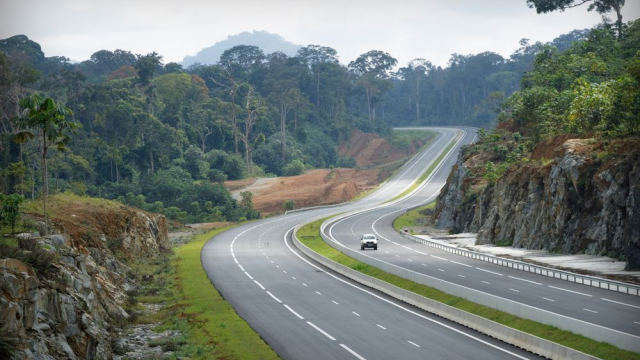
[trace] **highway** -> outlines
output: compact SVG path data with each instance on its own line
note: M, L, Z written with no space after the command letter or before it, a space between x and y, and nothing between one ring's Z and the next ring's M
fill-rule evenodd
M435 174L422 189L406 200L395 204L359 213L327 224L324 233L340 244L353 249L359 249L359 236L364 233L373 233L377 235L379 242L377 251L365 250L364 254L368 255L372 260L367 262L375 266L376 260L381 261L425 275L425 283L427 277L433 277L568 317L638 336L640 335L640 297L587 286L505 267L453 254L411 241L401 236L392 227L393 220L407 209L435 200L448 175L445 170ZM445 167L450 168L449 163Z
M397 301L375 291L367 289L308 260L292 246L290 239L293 227L303 221L313 217L369 208L393 197L405 190L454 138L458 141L454 153L439 171L448 172L455 159L458 147L473 140L475 131L438 128L440 135L429 147L409 161L401 171L376 192L361 200L337 207L316 209L265 219L232 229L215 237L204 246L202 254L202 263L212 283L243 319L249 323L282 358L289 359L386 359L392 358L413 359L435 358L514 359L538 359L534 355Z

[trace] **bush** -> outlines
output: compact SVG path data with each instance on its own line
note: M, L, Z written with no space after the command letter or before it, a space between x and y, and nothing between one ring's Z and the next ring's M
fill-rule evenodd
M290 199L287 199L283 204L283 208L284 206L285 211L289 211L294 209L295 205L294 206L294 201Z
M354 168L357 166L356 161L354 158L350 157L341 157L337 160L336 167L343 168Z
M299 175L303 173L305 169L304 165L300 160L296 159L297 160L294 160L283 168L283 175L286 176L292 176Z
M207 176L210 181L218 183L222 183L226 181L228 177L224 172L218 169L210 169L208 172Z

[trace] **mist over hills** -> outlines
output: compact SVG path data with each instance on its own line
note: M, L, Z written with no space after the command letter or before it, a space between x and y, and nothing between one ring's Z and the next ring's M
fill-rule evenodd
M280 51L289 56L295 56L298 50L302 46L290 42L286 40L281 36L277 34L273 34L266 31L258 31L254 30L253 32L244 32L234 35L230 35L226 40L220 41L212 46L203 49L193 56L187 55L183 59L182 64L185 68L195 63L208 64L213 64L217 62L224 51L238 45L250 45L257 46L263 50L266 55L273 52Z

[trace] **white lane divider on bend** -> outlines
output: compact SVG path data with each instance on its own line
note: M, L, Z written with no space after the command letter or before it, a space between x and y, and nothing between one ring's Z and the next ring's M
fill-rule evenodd
M301 320L305 320L302 316L290 307L289 305L285 304L277 297L269 291L259 282L250 275L238 261L235 255L233 247L236 240L242 235L248 231L252 230L259 226L265 225L271 223L271 221L263 224L257 225L246 230L237 235L232 241L230 245L230 252L235 262L244 273L247 276L258 286L272 298L280 304L282 304L288 311ZM360 360L367 360L344 344L340 344L341 347ZM337 340L336 339L312 323L307 321L308 324L321 333L333 341ZM260 250L264 255L264 251L260 247L260 241L266 232L266 231L260 236L258 244ZM306 287L307 287L307 284L301 283ZM316 291L320 296L321 292ZM334 303L339 304L335 300ZM272 265L275 262L271 261ZM265 255L268 260L269 257ZM282 271L286 274L288 272ZM291 277L295 280L297 278ZM272 222L278 221L277 219Z
M515 353L477 337L471 334L455 328L437 320L421 314L417 312L378 295L364 288L354 284L326 271L312 263L297 252L293 250L287 242L287 237L294 228L290 228L285 234L283 239L285 244L292 253L310 266L322 272L336 280L341 282L351 287L367 294L379 300L415 316L433 323L464 336L470 339L519 359L528 360L528 358Z
M332 336L314 324L308 321L307 320L307 324L308 324L315 329L333 341L337 340Z

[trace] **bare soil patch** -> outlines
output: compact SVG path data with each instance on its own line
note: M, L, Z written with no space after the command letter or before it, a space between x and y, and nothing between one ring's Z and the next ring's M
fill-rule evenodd
M358 167L365 167L390 163L396 161L403 159L413 154L424 144L417 141L411 145L409 149L399 149L392 146L386 138L380 138L377 134L371 133L365 133L357 129L353 129L349 141L341 145L339 149L340 155L344 157L351 157L355 159Z
M365 191L376 186L391 173L382 169L372 169L364 170L339 168L334 170L333 175L329 169L321 169L311 170L304 174L290 177L262 179L243 189L232 191L233 196L238 198L241 191L252 191L254 208L260 211L263 215L267 215L284 212L283 203L290 199L294 201L295 208L299 208L322 205L336 204L351 200L361 191Z

